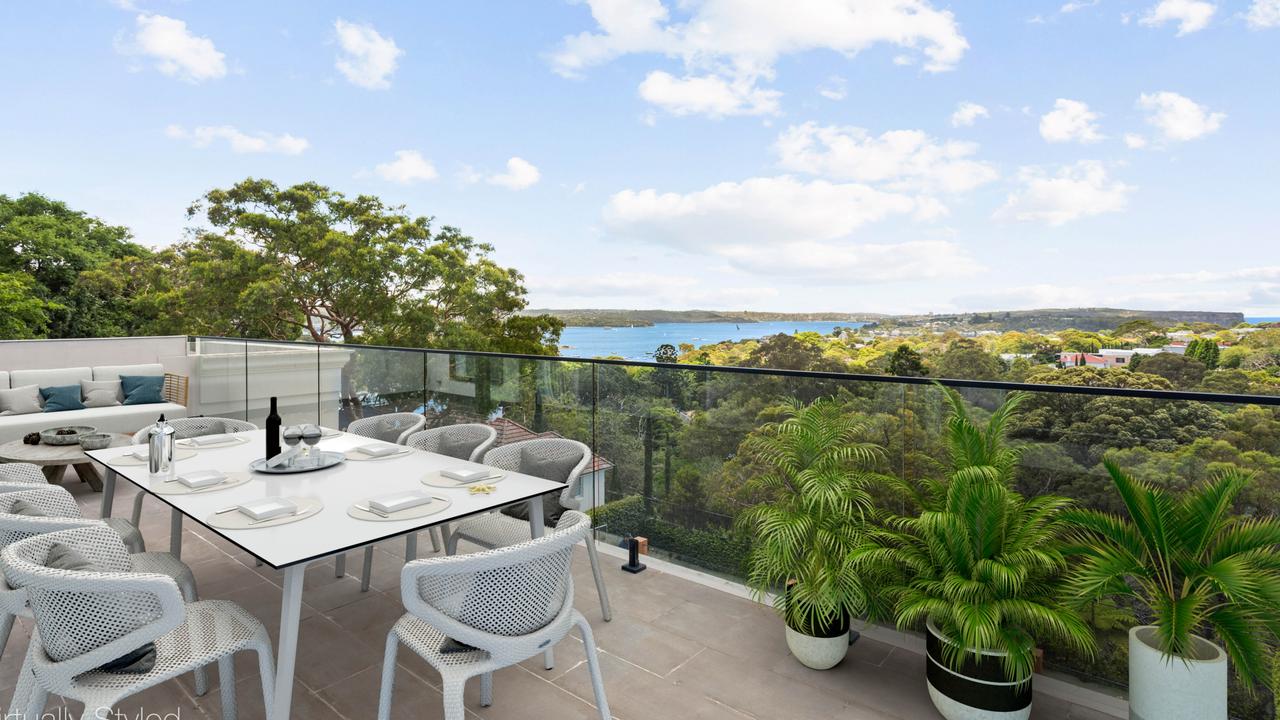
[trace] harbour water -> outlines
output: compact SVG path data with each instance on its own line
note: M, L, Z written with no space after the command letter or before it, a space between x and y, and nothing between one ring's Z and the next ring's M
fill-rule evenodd
M700 346L728 340L733 341L759 338L780 333L791 334L808 331L829 334L836 327L857 327L863 324L856 322L791 322L726 323L660 323L650 326L628 327L565 327L561 337L561 355L572 357L604 357L615 356L633 360L652 360L654 351L662 344L670 344L678 348L682 342Z

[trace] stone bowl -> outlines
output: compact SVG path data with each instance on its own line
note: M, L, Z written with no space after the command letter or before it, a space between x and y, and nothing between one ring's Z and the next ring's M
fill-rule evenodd
M105 433L90 433L79 436L79 443L83 450L97 450L109 447L112 442L112 435Z
M40 431L40 438L42 443L49 445L73 445L79 442L80 436L97 432L95 427L89 426L71 426L67 427L56 427ZM64 431L70 430L74 432L59 434L59 431Z

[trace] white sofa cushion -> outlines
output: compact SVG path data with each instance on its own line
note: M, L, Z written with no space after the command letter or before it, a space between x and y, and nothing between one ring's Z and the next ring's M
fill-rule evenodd
M91 367L70 367L68 368L17 370L10 371L10 379L11 387L20 387L28 385L36 385L40 387L49 387L73 385L78 385L81 380L93 380Z
M0 389L0 416L18 415L38 413L43 412L43 402L38 385L32 384L10 389Z
M0 443L21 438L25 434L54 427L73 425L89 425L102 432L133 433L154 423L163 412L167 419L187 417L187 408L179 404L166 402L131 406L117 406L66 411L48 414L38 413L19 415L0 416Z
M82 380L80 384L83 401L86 407L108 407L122 405L120 398L122 393L120 380Z
M121 375L138 376L163 376L165 372L163 365L158 363L150 364L121 365L107 366L96 366L92 368L92 379L97 381L106 380L119 380ZM121 402L125 400L122 388L117 393L117 399Z
M9 383L9 373L6 371L0 370L0 389L8 389L11 387Z

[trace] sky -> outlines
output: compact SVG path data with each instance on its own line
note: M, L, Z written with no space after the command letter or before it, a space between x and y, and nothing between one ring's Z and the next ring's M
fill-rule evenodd
M524 273L531 306L914 313L1085 306L1242 311L1249 315L1280 315L1280 0L540 0L465 2L237 2L226 0L8 0L0 5L0 66L6 81L0 113L0 193L40 192L133 231L138 241L158 247L184 238L187 206L208 191L253 175L286 185L312 179L351 195L372 194L495 246L495 259Z

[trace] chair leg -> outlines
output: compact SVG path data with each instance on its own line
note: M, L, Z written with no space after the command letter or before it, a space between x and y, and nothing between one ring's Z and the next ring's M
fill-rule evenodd
M429 532L432 545L432 552L437 554L441 552L444 546L442 527L446 529L448 524L431 528L430 533Z
M457 680L446 680L443 684L442 690L444 706L444 720L465 720L464 695L465 681Z
M21 669L15 686L6 717L21 720L34 719L39 717L43 710L47 694L37 683L30 665L32 648L28 648L27 656Z
M406 536L405 541L406 545L405 552L405 562L408 563L418 559L418 536L416 532Z
M341 578L345 576L346 568L346 554L345 552L335 557L334 561L335 573L335 578Z
M0 644L0 657L3 657L4 650L11 633L16 617L15 615L6 612L0 614Z
M445 543L445 550L446 554L451 556L456 554L458 541L459 539L457 534L446 529L443 532Z
M370 545L365 547L364 552L361 582L361 591L366 593L369 589L372 569L374 546Z
M480 705L483 707L488 707L492 705L493 701L492 695L493 691L493 675L490 671L482 674L480 678Z
M228 654L218 659L218 668L220 692L220 698L223 720L237 720L237 708L234 665L234 654Z
M611 608L605 583L598 556L598 552L593 538L588 536L585 541L590 563L601 604L603 621L608 622L612 619Z
M255 649L258 655L260 678L264 703L263 708L271 708L274 704L275 670L270 638L266 633L264 628Z
M208 665L198 667L193 671L195 686L195 692L197 696L204 696L209 690Z
M377 720L389 720L393 693L396 663L396 656L398 648L398 639L393 629L387 636L382 673Z
M578 617L577 622L583 641L595 699L602 720L610 720L611 718L599 663L598 656L593 634L589 625L585 618Z
M142 512L143 503L146 493L140 490L136 492L133 502L130 519L135 527L139 525Z

